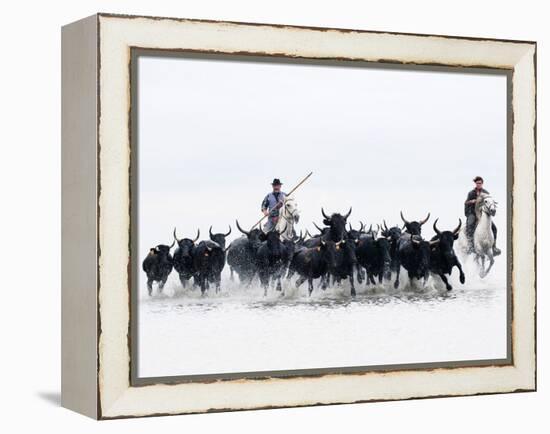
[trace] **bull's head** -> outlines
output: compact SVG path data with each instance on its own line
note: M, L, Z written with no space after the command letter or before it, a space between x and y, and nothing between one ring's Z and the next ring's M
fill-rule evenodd
M440 231L437 227L438 218L433 223L433 228L436 235L430 242L430 246L439 246L442 251L448 251L452 250L454 241L458 238L462 223L460 218L457 227L452 231Z
M331 238L335 241L344 238L346 230L346 226L347 220L350 215L352 211L351 206L348 213L344 215L338 214L340 213L335 213L329 216L325 213L322 207L321 211L324 218L323 222L325 225L330 227Z
M418 266L417 275L427 278L429 272L431 252L431 246L429 241L423 240L420 236L416 236L411 234L410 239L413 246L416 251L416 253L418 260Z
M321 240L317 248L326 264L327 264L329 270L333 270L337 267L336 254L336 245L333 241L327 240Z
M360 227L358 230L353 228L351 223L348 224L349 228L347 232L347 235L348 239L355 241L357 244L359 241L359 239L363 233L364 225L361 221L360 223Z
M252 229L249 231L244 230L240 225L237 219L236 221L236 225L238 230L246 236L249 240L250 241L257 241L259 238L262 232L260 229Z
M402 219L404 223L404 227L409 234L416 235L421 235L421 228L428 220L430 216L430 212L428 214L424 220L418 221L410 221L406 220L401 210L400 214L401 218Z
M160 244L155 247L151 248L149 252L150 255L157 255L166 256L170 253L170 249L174 246L175 242L175 241L170 245L164 245Z
M285 225L281 230L277 230L274 226L270 231L266 232L264 232L262 228L260 233L259 237L260 241L276 242L279 242L281 238L279 237L286 231L287 227L287 226L286 222Z
M226 237L230 235L231 233L231 226L229 226L229 231L226 233L215 233L215 235L212 231L212 226L210 226L209 231L209 235L210 239L218 244L219 244L222 249L225 249L226 241Z
M383 224L383 229L381 234L392 242L397 242L401 236L402 234L402 230L397 225L393 227L390 228L389 229L384 219Z
M176 228L174 228L173 234L175 242L177 242L178 246L181 251L183 256L188 256L193 248L195 244L198 240L200 236L200 229L197 230L197 234L195 238L194 239L186 238L182 238L180 239L177 237Z

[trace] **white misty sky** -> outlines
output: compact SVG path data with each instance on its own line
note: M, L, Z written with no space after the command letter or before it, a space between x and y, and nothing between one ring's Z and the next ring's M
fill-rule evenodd
M432 236L431 225L435 217L440 217L440 228L454 228L463 213L463 203L475 175L483 175L488 189L501 205L495 222L504 232L506 201L506 76L495 75L273 63L152 57L139 57L139 215L140 257L144 256L152 245L172 242L172 228L177 225L179 236L193 236L198 226L205 237L211 224L220 232L237 219L247 228L260 218L260 202L268 191L273 177L281 177L286 191L311 170L315 174L295 195L303 215L298 228L313 228L311 221L321 222L320 209L344 212L353 204L352 222L378 223L385 217L389 225L400 222L399 209L410 219L422 219L429 210L433 216L424 236Z

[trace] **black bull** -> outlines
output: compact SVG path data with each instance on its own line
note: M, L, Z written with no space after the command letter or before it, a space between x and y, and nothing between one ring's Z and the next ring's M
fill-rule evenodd
M231 279L233 279L233 273L236 272L242 284L250 285L257 271L256 260L256 253L261 244L260 237L261 233L261 229L254 229L247 231L241 228L238 221L236 221L237 229L245 235L233 241L228 248L227 255L227 261L231 274Z
M144 260L141 267L147 276L147 282L148 294L152 295L152 285L155 281L159 282L159 292L161 292L173 267L173 259L170 250L174 243L170 246L166 245L158 245L155 247L150 249L149 253Z
M451 275L453 267L457 267L459 271L459 277L461 285L465 283L465 276L460 263L454 251L453 246L454 242L458 237L462 222L459 218L459 225L452 231L439 231L436 224L437 224L437 218L433 225L433 228L436 234L430 242L431 244L430 269L432 273L439 275L445 285L447 290L453 290L447 279L446 274Z
M399 283L401 265L406 269L410 280L423 278L425 283L429 277L430 257L430 243L422 239L421 234L421 228L429 220L430 212L424 220L418 221L410 221L406 220L401 210L400 215L404 223L404 228L406 231L399 239L397 244L396 267L396 279L394 283L394 288L398 289Z
M337 213L328 216L322 207L321 211L324 218L323 223L328 227L323 229L318 228L321 232L321 236L312 238L304 242L304 245L309 248L318 247L322 241L330 241L336 243L335 249L335 267L322 277L322 284L325 288L331 274L335 280L339 282L343 279L349 279L351 288L351 295L356 296L354 276L354 271L357 266L357 259L353 240L348 240L346 228L347 220L353 210L350 206L348 213L344 215Z
M391 268L390 240L385 237L376 238L372 232L371 234L361 236L356 243L356 252L358 264L366 269L367 275L367 283L376 284L374 277L378 277L379 284L384 279L389 280L391 277Z
M187 238L177 239L176 228L174 228L173 236L178 245L174 254L173 262L174 264L174 268L178 274L181 283L184 289L185 288L188 280L196 276L196 270L193 263L194 251L196 247L195 243L196 243L200 236L200 230L197 231L197 236L193 239Z
M199 243L195 249L193 255L193 265L198 285L199 285L202 293L209 289L209 283L215 283L216 294L220 291L221 279L221 274L225 264L225 250L217 243L210 240L206 240Z
M321 240L317 247L302 247L297 250L293 257L291 264L291 269L299 274L299 276L296 282L296 287L299 287L304 281L308 280L308 292L310 296L313 290L313 279L322 278L331 270L336 269L336 242ZM326 280L323 279L323 289L326 289Z
M259 238L261 244L258 248L255 255L255 261L261 285L264 289L264 295L267 294L267 289L271 280L276 281L276 289L281 292L282 288L281 279L288 263L288 255L287 248L280 237L280 233L282 233L286 230L286 226L282 231L278 232L275 228L266 233L262 232Z

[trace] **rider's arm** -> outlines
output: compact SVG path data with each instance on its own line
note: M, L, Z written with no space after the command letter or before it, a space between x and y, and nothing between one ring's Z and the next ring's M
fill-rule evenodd
M263 199L261 207L261 212L265 215L267 215L269 213L268 209L269 205L268 196L267 196Z

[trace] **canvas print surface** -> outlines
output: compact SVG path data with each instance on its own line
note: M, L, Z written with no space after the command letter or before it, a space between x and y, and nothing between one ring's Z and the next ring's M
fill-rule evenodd
M136 304L137 377L144 378L367 367L502 360L509 356L508 227L508 76L496 73L377 67L372 65L190 56L139 55L136 72L136 197L134 258L138 283L132 288Z

